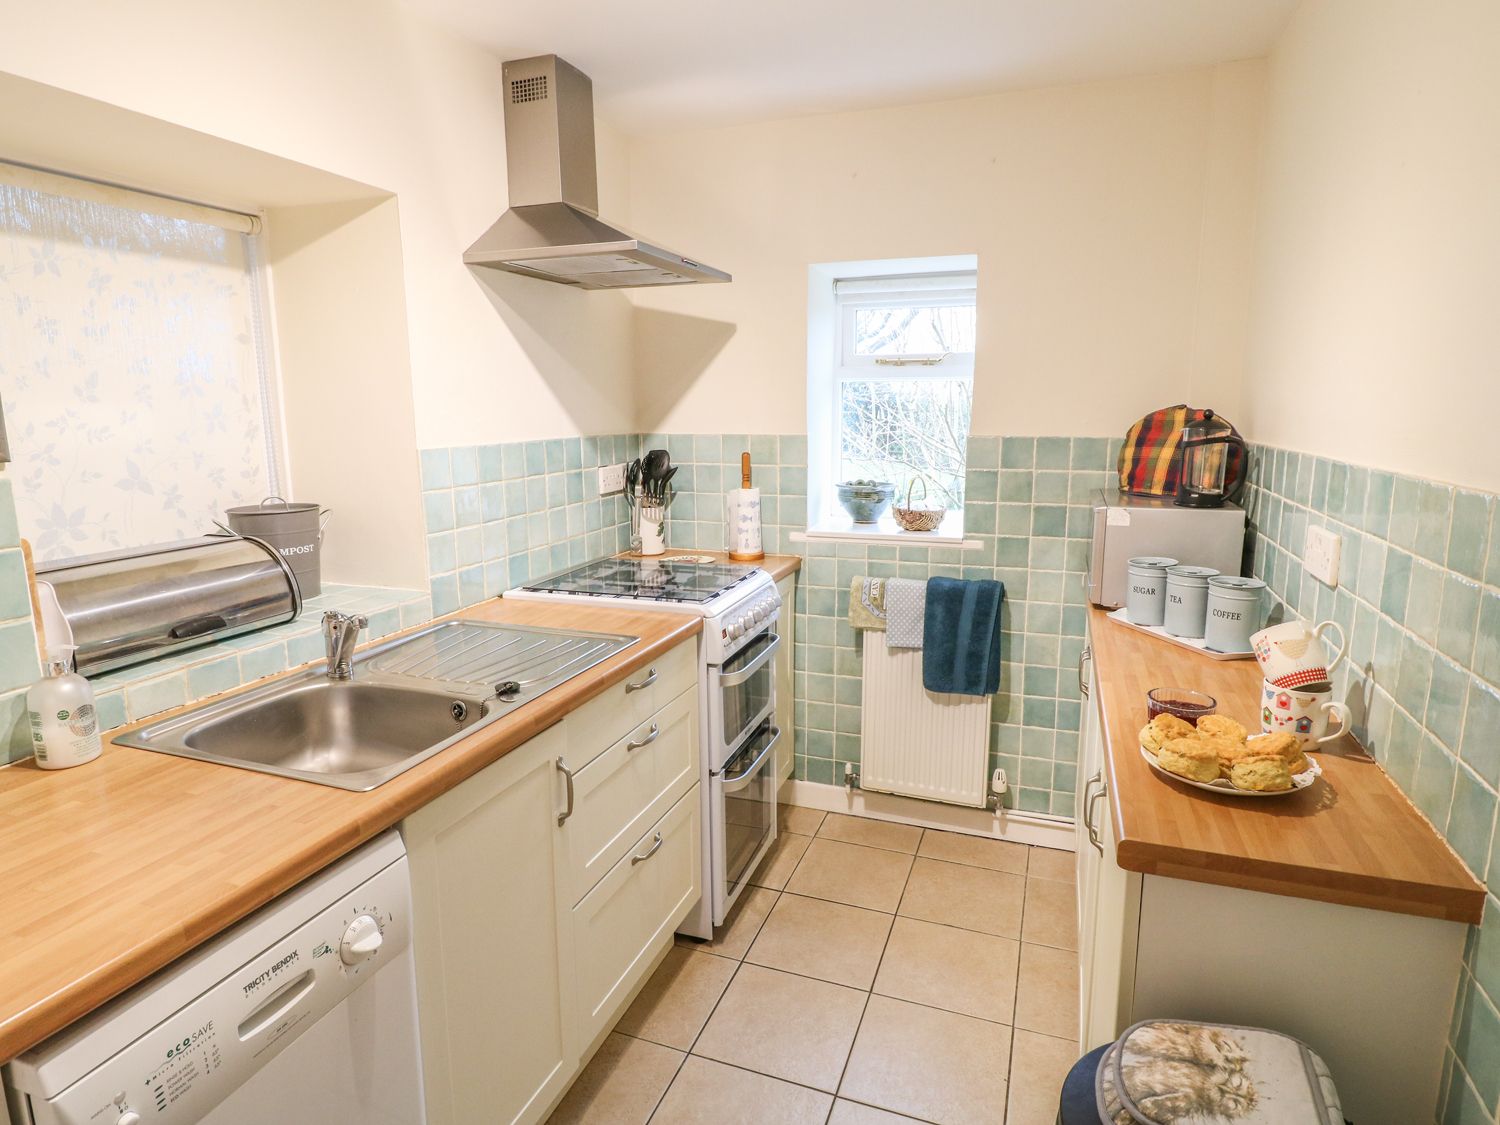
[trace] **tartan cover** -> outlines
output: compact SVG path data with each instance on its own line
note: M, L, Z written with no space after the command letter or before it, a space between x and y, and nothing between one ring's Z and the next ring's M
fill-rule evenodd
M1206 410L1179 404L1157 410L1136 422L1127 433L1119 456L1118 471L1120 491L1134 495L1171 497L1176 495L1180 468L1177 452L1183 429L1188 422L1202 419ZM1232 446L1227 450L1229 461L1225 475L1226 490L1232 492L1234 482L1242 477L1245 469L1243 451ZM1215 417L1229 425L1232 432L1239 435L1233 425L1216 412Z

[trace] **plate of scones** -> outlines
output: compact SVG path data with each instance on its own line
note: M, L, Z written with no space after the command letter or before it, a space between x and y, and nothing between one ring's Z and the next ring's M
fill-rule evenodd
M1228 716L1212 715L1201 717L1195 725L1173 714L1163 713L1152 719L1140 732L1141 754L1154 770L1209 792L1245 797L1278 796L1309 787L1322 772L1317 762L1304 753L1298 740L1289 733L1261 734L1251 737L1244 726Z

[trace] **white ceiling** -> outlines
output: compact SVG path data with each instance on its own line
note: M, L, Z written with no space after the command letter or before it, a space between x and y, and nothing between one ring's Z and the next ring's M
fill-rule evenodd
M593 77L597 110L629 132L645 132L967 96L1000 90L1166 71L1265 55L1297 0L549 0L505 4L489 0L407 0L410 8L509 58L556 52Z

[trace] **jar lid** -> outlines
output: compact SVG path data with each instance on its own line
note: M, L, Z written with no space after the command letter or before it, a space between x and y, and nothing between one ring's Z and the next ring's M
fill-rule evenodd
M1179 565L1168 568L1168 576L1206 584L1207 580L1220 575L1218 571L1212 568L1188 565Z
M1144 570L1165 571L1170 568L1178 565L1178 560L1166 557L1155 557L1145 556L1128 559L1128 566L1133 569Z
M1219 590L1237 590L1247 592L1258 592L1266 587L1266 583L1258 578L1222 575L1217 575L1209 579L1209 585Z
M320 506L316 503L287 501L280 497L267 497L260 504L236 506L226 509L226 515L233 516L279 515L297 512L317 511Z

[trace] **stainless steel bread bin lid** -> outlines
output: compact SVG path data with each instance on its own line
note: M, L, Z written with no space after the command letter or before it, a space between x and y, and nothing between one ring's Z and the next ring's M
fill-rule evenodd
M75 667L81 675L94 675L257 629L291 621L300 613L302 600L294 574L275 550L253 538L229 535L212 535L181 542L66 560L38 566L37 585L50 587L73 638ZM62 638L48 638L49 646Z

